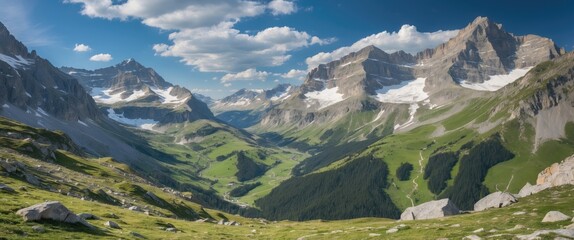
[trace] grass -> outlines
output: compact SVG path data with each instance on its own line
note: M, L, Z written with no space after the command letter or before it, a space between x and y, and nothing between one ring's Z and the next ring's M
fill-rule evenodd
M570 221L551 223L540 223L547 211L556 210L571 215L574 190L574 186L564 186L552 189L521 199L518 203L502 209L493 209L482 212L437 219L397 222L393 220L376 218L365 218L335 221L317 221L295 222L288 221L270 222L239 217L206 209L206 213L216 218L223 217L240 222L242 226L227 226L151 216L121 208L95 202L85 201L67 196L38 189L16 179L0 176L0 181L14 188L25 185L29 191L19 191L15 194L0 193L0 236L8 239L25 237L29 239L135 239L129 232L136 232L150 239L296 239L302 237L306 239L364 239L369 237L400 239L433 239L444 237L456 240L468 235L477 235L483 238L498 234L510 234L497 237L507 239L519 234L528 234L541 229L558 229L572 223ZM46 221L34 222L24 222L21 217L14 214L16 210L47 200L55 200L60 201L75 213L88 212L100 217L100 220L88 220L99 229L95 231L79 226ZM109 220L118 223L123 229L110 229L103 226L104 222ZM397 226L403 223L409 227L392 234L385 233L389 229ZM174 225L179 231L175 233L160 230L168 223ZM36 225L41 225L46 229L46 233L37 233L31 228ZM519 224L525 227L514 231L508 231ZM103 217L112 212L119 218ZM525 215L512 215L520 211L525 211ZM471 233L481 227L484 231L477 233ZM497 232L490 233L494 228Z

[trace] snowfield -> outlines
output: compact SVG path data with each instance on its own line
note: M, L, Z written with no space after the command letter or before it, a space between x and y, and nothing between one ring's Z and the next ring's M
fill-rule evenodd
M17 57L15 58L2 54L0 54L0 61L6 62L9 65L13 68L16 69L20 67L28 66L29 65L33 63L32 61L25 59L19 55L15 56Z
M164 90L156 88L152 88L151 90L157 94L163 99L162 103L167 104L180 104L185 102L189 98L178 99L178 97L176 96L171 95L170 93L173 89L173 87L170 87Z
M292 87L290 86L283 92L277 93L272 97L269 99L272 101L282 101L290 97L290 95L288 94Z
M131 95L126 98L122 98L121 96L125 91L119 93L113 94L111 94L112 90L111 89L97 88L92 88L90 95L92 95L95 101L99 103L110 104L112 104L120 102L127 102L131 101L136 100L146 95L146 92L141 90L134 91Z
M496 91L509 84L524 76L532 67L520 69L515 69L505 75L494 75L490 76L490 79L485 81L481 83L474 83L468 82L464 80L460 82L460 86L471 89L481 91Z
M304 95L307 99L305 100L307 103L307 107L310 107L316 101L319 105L319 110L320 110L327 107L342 101L344 100L343 95L344 94L338 93L338 87L334 87L334 88L325 89L320 91L309 92Z
M378 93L373 97L377 100L381 102L392 103L414 103L422 101L429 97L427 93L423 90L425 86L426 78L419 78L409 81L404 81L397 85L386 86L376 91Z
M151 130L153 131L153 127L157 125L159 122L152 119L130 119L123 116L123 112L122 114L117 114L113 109L109 108L107 111L108 113L108 117L111 119L124 124L140 128L142 129Z

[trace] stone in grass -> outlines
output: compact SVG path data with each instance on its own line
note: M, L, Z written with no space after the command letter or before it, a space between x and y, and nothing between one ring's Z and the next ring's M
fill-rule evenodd
M112 221L106 221L104 224L104 226L111 228L117 229L121 229L121 227L116 223Z
M172 232L176 232L179 230L177 228L171 227L170 228L166 228L165 231Z
M136 238L145 239L147 239L146 237L136 232L131 231L132 232L128 233Z
M82 213L78 214L79 217L85 220L96 220L100 219L96 216L90 213Z
M389 234L395 233L399 231L399 229L397 228L392 228L388 230L387 229L386 233Z
M474 211L481 211L492 208L502 208L517 202L518 201L515 196L507 192L502 192L498 191L490 194L481 199L477 202L474 205Z
M456 215L460 212L458 208L448 199L442 199L424 203L416 206L407 208L401 215L401 220L411 220L430 219L443 217L452 215Z
M45 232L45 228L43 226L39 225L34 225L36 226L32 226L32 229L36 232L40 233L44 233Z
M570 219L570 217L558 211L549 211L545 216L542 221L543 223L548 222L552 222L565 221Z
M18 210L15 214L21 215L25 221L36 221L45 219L68 223L79 223L83 225L93 229L95 227L88 223L83 219L79 217L64 206L64 205L57 201L46 202L37 204L29 207Z
M0 183L0 192L13 193L17 192L12 188L4 184Z
M482 238L476 235L471 235L463 237L463 240L481 240Z

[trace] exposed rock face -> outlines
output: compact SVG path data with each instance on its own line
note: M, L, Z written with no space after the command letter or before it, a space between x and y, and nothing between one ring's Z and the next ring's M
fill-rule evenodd
M432 201L421 204L414 207L410 207L405 210L401 215L401 220L411 220L430 219L459 214L459 209L448 199L442 199L440 200Z
M559 186L567 184L574 184L574 155L567 158L560 163L555 163L541 172L540 172L538 176L536 185L532 185L528 183L521 189L518 195L524 197L544 190L551 187Z
M515 36L505 31L502 26L482 17L479 17L460 31L457 36L433 49L424 50L414 56L403 52L387 53L373 46L367 47L330 63L322 64L311 70L296 95L283 103L273 107L262 117L261 126L267 128L283 125L306 126L312 123L318 124L338 120L350 113L382 108L396 105L397 102L387 101L378 102L372 98L383 87L394 86L398 88L406 83L412 83L415 79L424 78L424 90L429 96L430 101L445 102L461 96L450 90L446 95L444 91L455 89L462 82L473 84L488 81L495 75L506 75L517 69L525 69L564 54L564 50L559 48L549 39L533 35ZM309 93L322 93L331 97L325 101L333 101L332 96L339 95L339 101L335 104L326 105L319 100L310 98ZM387 116L393 111L386 111ZM420 99L415 101L420 101L429 99Z
M511 194L507 192L502 192L498 191L490 194L481 199L477 202L475 203L474 207L474 211L482 211L491 208L500 208L505 207L517 202L518 200Z
M0 192L15 193L16 191L12 188L4 184L0 183Z
M92 71L62 66L61 70L77 78L84 87L94 98L99 105L112 109L116 114L128 119L147 119L161 124L176 123L201 119L214 119L213 115L205 103L199 100L188 90L182 87L173 85L165 80L151 68L147 68L131 58L117 65ZM130 124L129 120L119 122Z
M56 117L63 120L74 121L88 118L93 119L97 119L101 116L94 101L74 78L60 71L56 68L48 61L38 56L34 50L30 54L27 48L20 42L15 39L0 22L0 105L9 104L26 111L35 112L41 116L45 113Z
M297 88L289 84L281 84L269 90L255 89L242 89L220 100L214 101L210 108L216 113L218 118L236 127L245 128L259 123L263 114L270 108L285 101L294 96L294 94L297 90Z
M36 221L44 219L53 220L68 223L79 223L92 228L94 227L88 223L83 219L79 217L75 214L66 208L64 205L57 201L50 202L40 203L17 211L16 214L21 215L25 221Z
M570 220L572 218L558 211L551 211L547 213L543 219L542 222L554 222Z

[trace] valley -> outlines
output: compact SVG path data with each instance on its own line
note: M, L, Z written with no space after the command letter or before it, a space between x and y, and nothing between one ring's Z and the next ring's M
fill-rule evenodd
M437 46L413 53L400 50L388 52L372 44L309 69L299 85L282 83L268 89L242 88L221 99L213 99L168 81L152 68L130 58L116 64L90 70L71 66L56 67L23 44L0 23L0 200L0 238L149 239L360 239L371 238L394 239L499 239L574 236L570 220L574 179L569 165L574 154L574 53L559 47L551 39L535 35L514 35L487 17L478 17ZM56 200L74 213L42 209L25 216L20 209ZM427 210L440 213L407 213L421 204L436 204L444 198L456 211L452 215L439 205ZM478 210L477 204L493 194L507 194L514 200L494 199L501 204ZM549 211L562 211L569 219L547 222L542 220ZM241 73L228 73L220 81L244 77ZM259 71L262 76L282 76ZM58 220L58 214L66 214L62 221Z

